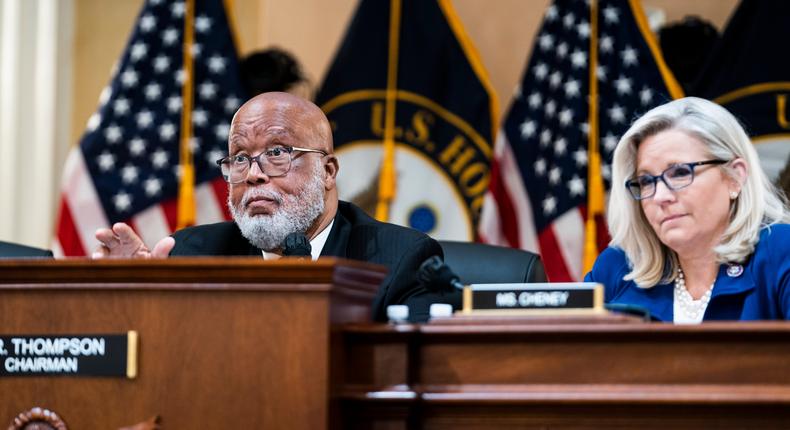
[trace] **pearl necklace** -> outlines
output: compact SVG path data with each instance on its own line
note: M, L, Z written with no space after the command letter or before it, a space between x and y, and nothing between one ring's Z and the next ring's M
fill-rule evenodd
M679 309L683 311L685 317L692 320L701 321L703 315L711 298L713 288L715 284L715 280L699 300L694 300L686 288L684 276L682 269L678 268L678 273L674 283L674 299L679 305Z

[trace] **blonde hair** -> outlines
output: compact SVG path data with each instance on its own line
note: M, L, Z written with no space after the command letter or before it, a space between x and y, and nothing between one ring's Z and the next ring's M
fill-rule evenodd
M714 248L719 263L742 262L753 252L762 228L777 223L790 221L785 197L778 193L761 168L758 156L749 138L735 117L723 107L702 98L687 97L656 107L634 122L620 140L614 152L612 167L612 186L607 217L612 238L611 245L622 249L631 263L631 271L623 279L634 280L642 289L673 280L679 266L677 255L660 241L645 217L639 202L631 197L623 183L635 174L638 147L645 139L667 130L678 130L695 138L705 145L712 158L724 160L743 159L747 166L747 177L742 185L741 192L731 205L729 224L722 236L720 244ZM735 180L735 172L727 165L721 165L724 172Z

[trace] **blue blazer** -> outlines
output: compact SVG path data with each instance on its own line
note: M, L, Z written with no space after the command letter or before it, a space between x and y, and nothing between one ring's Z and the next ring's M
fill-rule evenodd
M754 252L744 264L742 273L737 276L728 275L729 264L722 264L716 279L711 298L703 319L708 320L773 320L790 318L790 224L776 224L762 230ZM646 308L654 318L663 321L673 322L674 283L660 284L650 288L640 288L632 281L624 281L623 277L630 272L629 263L622 249L610 247L601 253L590 272L585 277L585 281L602 283L605 287L605 302L610 303L636 305Z

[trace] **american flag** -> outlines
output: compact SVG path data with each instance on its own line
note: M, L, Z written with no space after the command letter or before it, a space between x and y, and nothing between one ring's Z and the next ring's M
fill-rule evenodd
M495 145L489 192L485 198L479 231L482 241L540 252L550 281L573 281L583 278L583 252L590 185L588 179L590 154L590 104L591 98L590 71L593 66L597 77L598 131L600 174L593 170L593 178L603 178L604 186L609 188L611 158L619 137L636 117L655 106L683 95L663 61L637 0L556 0L547 10L528 65ZM599 216L596 245L599 250L608 242L608 232ZM597 47L596 57L591 59L591 44ZM593 21L591 9L597 12Z
M193 60L192 97L190 147L192 151L195 177L196 224L230 219L225 205L227 188L214 161L226 154L230 119L245 98L238 73L236 52L222 0L171 1L163 0L147 0L137 19L131 37L109 84L101 94L99 108L90 119L79 146L70 153L65 165L58 223L53 249L56 255L79 256L89 254L97 243L94 237L95 230L120 221L129 223L149 246L175 230L177 221L177 199L183 162L180 158L181 121L184 108L182 89L188 79L188 68L184 67L185 22L192 27L194 36L190 50Z

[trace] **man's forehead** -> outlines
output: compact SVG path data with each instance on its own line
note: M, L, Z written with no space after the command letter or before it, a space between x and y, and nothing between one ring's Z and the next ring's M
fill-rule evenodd
M282 138L291 136L295 134L295 130L291 127L280 124L265 124L261 123L245 124L241 123L239 124L234 124L230 132L230 140L232 144L235 141L241 140L275 138Z
M303 106L289 103L275 103L271 101L262 101L241 108L232 121L229 138L229 147L256 147L270 145L272 140L279 140L288 145L304 147L313 147L320 139L320 132L316 130L316 119L309 115Z

